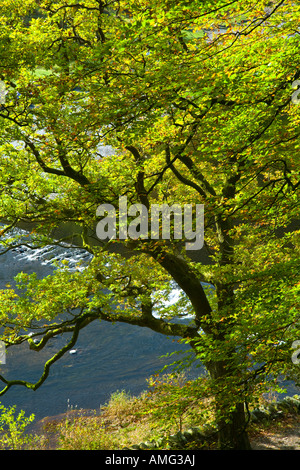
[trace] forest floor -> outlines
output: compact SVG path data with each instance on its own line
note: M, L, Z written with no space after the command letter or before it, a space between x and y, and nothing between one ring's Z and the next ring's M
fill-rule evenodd
M260 425L260 429L252 432L250 430L250 439L253 450L300 450L300 419L299 415L287 415L284 419L276 421L267 426Z

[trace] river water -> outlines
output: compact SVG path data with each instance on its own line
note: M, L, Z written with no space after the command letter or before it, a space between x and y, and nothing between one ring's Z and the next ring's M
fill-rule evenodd
M26 414L34 413L37 419L62 413L68 410L68 405L80 409L99 409L99 406L105 404L112 393L118 390L125 390L136 395L147 388L147 378L161 369L168 361L172 362L178 359L177 355L167 359L161 357L169 352L187 350L185 346L177 342L178 338L169 338L148 329L124 324L112 324L105 322L95 321L81 331L75 348L78 351L74 354L67 353L51 368L49 377L38 390L33 391L21 386L12 387L7 393L0 398L0 402L5 406L16 405L18 409L24 409ZM86 253L79 249L73 250L48 247L35 253L28 249L18 249L0 256L0 288L3 289L8 282L12 282L15 275L21 271L29 273L36 272L39 278L51 273L53 269L50 263L52 257L64 259L68 258L75 262L85 257ZM56 338L40 352L31 351L27 343L7 349L6 364L0 364L0 372L5 378L37 381L43 370L43 365L66 341L65 336Z

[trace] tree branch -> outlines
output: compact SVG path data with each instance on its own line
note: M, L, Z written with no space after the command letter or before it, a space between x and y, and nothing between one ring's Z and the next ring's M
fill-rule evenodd
M6 379L0 374L0 380L7 385L0 391L0 396L4 395L12 386L17 385L21 385L27 388L31 389L35 391L44 383L48 376L50 371L51 366L56 362L68 351L75 345L79 334L79 331L97 318L99 317L95 315L93 316L89 313L87 313L77 319L75 324L73 328L73 334L71 340L63 347L50 359L45 363L43 373L38 381L34 383L28 381L22 380L12 380L10 381ZM47 340L44 341L47 342Z

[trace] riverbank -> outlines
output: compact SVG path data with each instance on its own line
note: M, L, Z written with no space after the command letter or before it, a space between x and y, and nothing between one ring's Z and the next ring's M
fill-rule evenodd
M70 410L64 414L45 418L38 423L37 434L40 440L40 448L51 450L121 450L131 449L148 450L174 449L205 450L217 450L216 431L211 427L209 421L195 424L193 420L182 423L181 429L178 431L178 422L174 422L168 429L155 426L149 414L145 412L145 394L137 398L128 395L122 392L113 395L100 414L92 410ZM268 402L264 399L259 407L250 411L251 417L248 429L252 450L300 450L300 395L281 400Z

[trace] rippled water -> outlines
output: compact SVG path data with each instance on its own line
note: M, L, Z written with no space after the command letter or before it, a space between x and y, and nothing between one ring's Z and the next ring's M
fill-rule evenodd
M95 321L80 332L76 346L77 352L72 355L68 353L52 367L47 381L35 392L19 386L12 387L0 400L6 406L15 404L29 413L35 413L37 419L65 412L69 403L72 407L97 409L107 401L111 393L117 390L126 390L134 394L138 394L147 388L146 378L161 369L168 360L160 357L169 352L185 349L183 345L179 345L176 339L163 336L148 329L124 324L110 324L105 322ZM20 271L30 273L35 271L40 278L52 273L51 262L52 257L65 259L72 256L74 263L87 254L82 250L70 251L57 248L48 248L34 253L30 250L23 249L10 252L0 257L0 288L4 288L6 283L11 280ZM43 365L65 341L65 335L55 339L40 352L31 351L27 344L7 349L6 365L0 365L1 374L6 378L36 381L42 373ZM179 358L170 358L169 362Z

